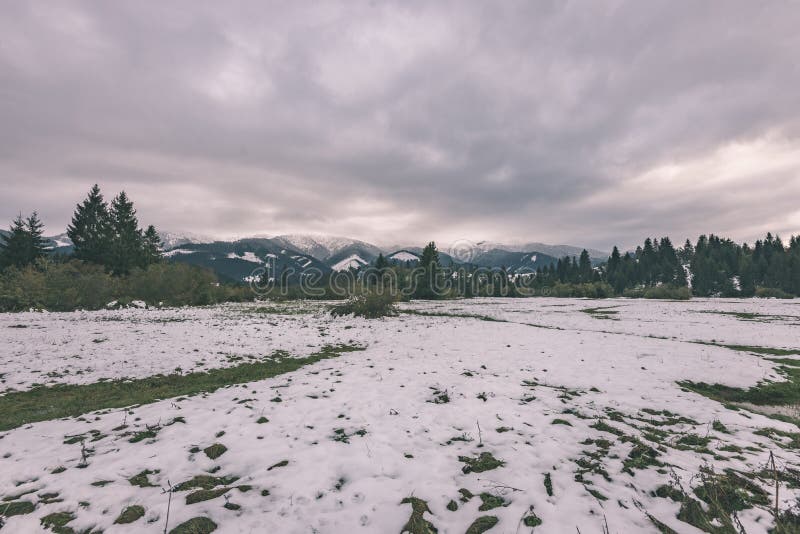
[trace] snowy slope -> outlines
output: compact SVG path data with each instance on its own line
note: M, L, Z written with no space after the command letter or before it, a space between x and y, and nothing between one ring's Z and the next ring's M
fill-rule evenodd
M257 304L185 309L53 314L0 314L0 327L10 341L0 346L5 386L26 389L35 381L86 383L102 377L145 376L180 368L236 365L236 356L258 359L280 348L303 356L327 343L356 343L366 348L277 377L208 394L72 419L37 423L0 433L0 496L34 502L34 512L7 518L8 532L37 532L43 515L61 511L75 514L68 527L116 532L163 532L167 518L166 488L200 475L239 477L213 498L188 505L188 491L176 491L171 501L168 529L192 517L210 517L219 527L217 532L400 532L413 510L401 501L411 495L427 502L425 517L442 533L463 533L478 516L495 516L499 524L488 532L531 532L520 522L532 512L543 521L533 532L601 532L607 521L611 532L659 532L650 516L678 532L699 532L677 518L681 504L653 493L674 475L686 489L697 486L702 466L759 474L772 450L781 466L798 468L799 450L776 445L782 438L763 434L764 427L794 432L796 427L751 412L728 410L721 404L678 388L676 380L708 378L733 386L750 386L763 379L780 380L769 360L747 352L694 343L698 340L797 348L798 302L702 300L688 302L602 301L602 306L618 311L614 321L583 312L598 301L541 298L408 303L404 308L431 313L489 315L503 321L409 315L375 321L329 317L320 303L294 303L265 317ZM765 533L772 523L769 504L737 512L747 533ZM623 469L637 442L652 446L658 466ZM504 463L484 472L468 472L464 459L488 453ZM130 526L112 525L120 510L134 503L145 508L145 516ZM685 435L706 438L710 455L678 445ZM792 505L799 490L781 484L780 507ZM751 322L729 314L735 312L770 314L776 320ZM214 461L201 451L216 442L229 449ZM80 441L64 437L85 434L89 455L83 468ZM146 470L150 487L134 486L127 479ZM480 492L504 505L482 511ZM132 443L131 434L149 427L154 436ZM771 493L770 480L754 477L751 482ZM460 488L469 489L476 496L462 502ZM669 436L656 445L656 430ZM675 417L655 414L666 407ZM552 495L544 485L549 474Z
M351 269L357 269L364 266L370 263L356 254L353 254L339 261L330 267L335 271L345 271Z
M338 254L344 249L351 247L359 247L367 250L373 257L378 255L380 251L377 247L368 243L350 238L335 236L300 234L292 234L273 237L276 242L280 242L289 247L313 256L319 260L324 261Z

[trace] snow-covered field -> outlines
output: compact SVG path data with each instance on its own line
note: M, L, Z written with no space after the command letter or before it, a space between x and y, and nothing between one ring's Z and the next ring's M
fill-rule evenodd
M682 504L652 492L670 482L692 494L704 466L750 474L763 471L772 451L780 468L800 468L800 450L764 427L796 433L796 426L744 410L736 411L675 385L684 379L745 387L782 378L767 357L719 345L745 345L800 349L800 301L744 300L674 301L541 299L482 299L404 304L400 317L372 320L329 317L324 303L268 303L160 310L0 314L0 392L28 390L38 384L85 384L107 379L193 371L256 361L281 349L302 357L334 343L365 347L277 377L188 398L166 400L126 410L110 410L76 419L41 422L0 433L0 517L7 502L29 501L34 511L5 518L4 532L38 532L41 518L60 511L73 514L71 529L113 532L162 532L196 516L210 518L219 532L386 533L419 526L408 496L423 500L429 510L421 517L443 533L464 533L479 516L498 518L490 533L530 532L536 516L542 521L533 532L617 532L658 532L656 520L679 532L700 532L676 517ZM770 502L737 512L746 532L766 532L772 525L770 480L753 479L769 493ZM200 475L217 477L215 497L186 504L197 488L171 493L163 491ZM145 516L128 525L113 524L122 509L141 505ZM779 495L781 509L792 507L799 492L783 482ZM500 459L483 472L468 469L469 458ZM213 460L202 449L221 443L228 450ZM130 442L131 431L155 430L153 437Z

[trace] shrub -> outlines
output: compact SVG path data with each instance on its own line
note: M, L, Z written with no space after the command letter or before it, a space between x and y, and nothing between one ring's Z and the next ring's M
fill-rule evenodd
M174 263L154 264L145 269L134 270L130 275L122 277L112 276L101 266L76 260L61 262L44 259L35 264L22 268L9 268L0 273L0 311L20 311L32 308L54 311L91 310L104 308L111 301L129 302L140 299L150 305L164 304L173 306L210 304L218 302L251 299L253 295L247 286L220 285L212 272L198 267Z
M633 288L626 289L623 293L623 297L634 298L677 300L689 300L691 297L691 293L688 287L684 286L665 285Z
M604 282L595 282L591 283L572 284L558 283L554 284L549 290L549 295L556 297L593 298L606 298L614 296L613 288L608 284ZM541 294L547 295L547 287Z
M782 290L777 288L765 287L757 287L755 291L755 296L761 298L771 298L786 299L790 299L794 298L793 295L787 293Z
M398 314L393 296L388 292L371 292L355 296L348 299L343 303L332 306L330 312L334 317L348 315L360 316L369 319L396 315Z

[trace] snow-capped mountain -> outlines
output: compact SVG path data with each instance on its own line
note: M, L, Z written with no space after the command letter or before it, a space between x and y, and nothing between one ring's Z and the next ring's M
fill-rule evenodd
M285 246L304 253L330 264L329 260L336 256L340 256L347 250L357 253L367 262L371 261L382 251L377 247L369 243L345 237L303 234L290 234L271 237L272 240ZM337 262L343 259L339 258Z
M358 269L367 265L369 265L370 262L364 259L356 254L351 254L343 259L331 265L331 269L335 271L343 271L351 269Z
M242 239L221 240L193 233L161 231L160 236L164 245L164 256L171 261L194 264L213 269L221 278L229 280L247 280L254 268L272 263L273 269L298 273L312 266L323 273L361 268L374 263L379 254L383 253L389 264L414 265L421 256L422 248L417 246L379 247L370 243L345 237L304 234L289 234L272 237L254 237ZM456 257L451 256L446 246L441 247L439 254L441 264L445 266L466 263L481 267L496 268L505 267L511 272L526 272L547 266L564 256L578 256L583 249L568 245L551 245L535 242L511 245L483 241L474 243L466 258L459 252ZM48 249L54 253L69 254L72 250L72 243L65 233L45 238ZM608 259L608 253L594 249L587 249L593 262L597 264ZM8 234L3 229L0 234Z
M183 232L179 233L164 231L159 231L159 236L163 244L163 250L169 250L187 244L213 243L215 239L209 237L196 234Z
M486 252L493 250L502 250L512 252L539 252L557 258L562 258L565 256L573 256L578 257L584 248L570 245L552 245L536 242L532 242L520 244L508 244L485 241L475 242L475 247L479 250ZM593 262L605 262L611 253L591 248L586 248L589 255Z

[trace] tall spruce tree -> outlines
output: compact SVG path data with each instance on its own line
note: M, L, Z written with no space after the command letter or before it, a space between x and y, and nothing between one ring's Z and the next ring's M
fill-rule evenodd
M43 238L42 239L44 225L38 217L38 213L35 211L25 220L26 242L26 264L32 263L46 254L46 250Z
M96 183L91 189L86 199L76 207L71 223L67 229L67 234L73 243L74 249L74 256L78 259L94 263L108 265L110 264L110 225L108 207L100 191L99 187Z
M143 235L143 247L144 263L147 264L158 263L161 259L161 251L163 244L157 231L153 225L149 225Z
M24 220L21 214L11 223L9 236L0 237L0 268L13 267L24 267L33 263L39 258L45 255L46 251L42 237L43 231L43 223L39 220L38 213L34 212Z
M590 258L587 250L583 249L580 255L578 263L578 274L580 282L586 283L591 282L594 274L592 267Z
M417 285L414 292L414 296L418 298L434 298L436 295L434 289L439 268L439 258L438 251L434 242L430 242L423 250L419 263L420 272L417 281Z
M142 267L145 263L142 231L139 229L135 210L126 193L123 191L112 200L109 216L109 222L111 238L109 260L109 267L113 274L120 275L127 275L134 267Z
M21 267L26 264L27 234L25 223L20 213L17 218L11 223L8 236L0 236L0 267L8 267L12 266Z
M380 252L375 262L375 268L379 271L377 272L382 273L384 269L388 268L388 263L383 254L381 253Z

